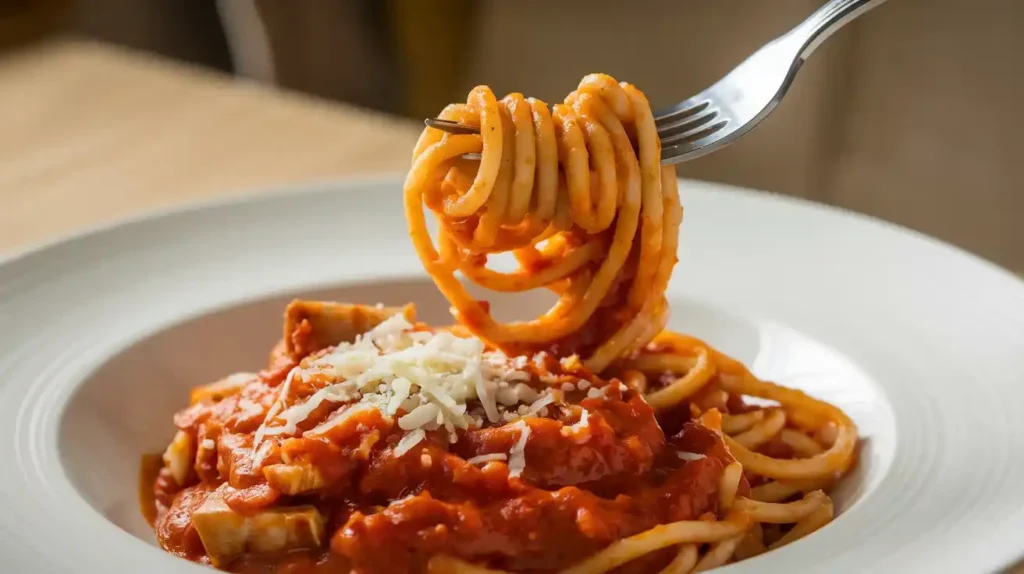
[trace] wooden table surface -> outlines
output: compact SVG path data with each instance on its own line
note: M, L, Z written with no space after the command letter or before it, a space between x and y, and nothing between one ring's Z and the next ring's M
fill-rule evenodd
M76 229L150 209L299 180L323 179L361 173L404 172L408 167L411 150L421 128L415 122L396 119L331 102L276 91L206 71L105 45L66 39L0 57L0 253L30 245Z

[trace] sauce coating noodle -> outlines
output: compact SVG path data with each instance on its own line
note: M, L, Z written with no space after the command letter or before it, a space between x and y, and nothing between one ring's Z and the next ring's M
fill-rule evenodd
M286 310L284 331L263 372L238 373L192 391L192 404L175 415L176 433L161 461L150 459L143 473L144 509L163 548L179 556L240 574L492 574L506 572L581 574L690 574L759 555L810 534L833 520L834 506L826 491L856 462L857 428L844 411L801 392L758 379L741 364L695 338L665 330L669 310L665 292L675 264L682 213L674 169L659 166L660 144L649 104L640 90L595 73L555 107L515 93L498 100L488 87L474 88L465 103L447 106L439 117L478 128L481 134L453 135L427 127L417 144L404 191L409 234L425 268L450 303L458 324L437 330L415 321L415 309L295 300ZM462 278L499 293L546 289L558 294L558 302L540 317L508 324L494 320L486 303L470 297ZM488 268L488 256L512 252L520 268L508 274ZM427 229L428 211L441 224L436 245Z
M476 127L481 134L453 135L428 127L415 147L413 164L405 184L405 210L413 243L425 267L455 309L456 320L485 341L516 354L550 349L561 356L579 352L589 370L601 372L615 359L642 348L664 327L669 308L664 293L674 265L682 213L674 168L660 166L660 143L649 103L640 90L602 74L588 75L564 102L549 108L545 103L513 93L498 101L488 87L476 87L464 104L449 105L439 117ZM456 277L456 271L487 289L509 293L545 287L560 295L558 301L547 313L534 320L504 324L493 320L486 306L473 299ZM487 268L487 256L511 251L520 263L520 270L506 274ZM427 231L424 206L436 214L441 225L436 247ZM479 163L461 158L465 153L481 153Z

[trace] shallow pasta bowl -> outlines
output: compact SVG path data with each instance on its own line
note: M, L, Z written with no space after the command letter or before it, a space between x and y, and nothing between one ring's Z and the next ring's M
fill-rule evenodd
M835 493L840 516L825 528L791 545L719 570L723 572L993 572L1024 555L1024 422L1017 408L1024 400L1024 283L1006 272L935 240L874 220L799 201L705 183L682 182L686 212L679 265L670 287L671 329L694 334L749 365L758 376L801 389L844 408L856 421L863 439L858 466ZM294 295L368 303L418 303L422 320L447 323L447 305L423 273L407 238L398 178L294 186L237 200L167 212L78 235L0 262L0 467L0 553L5 571L44 573L115 571L167 574L209 571L161 552L138 510L138 469L142 454L162 450L171 434L170 416L187 401L187 388L260 363L277 335L283 304ZM542 309L544 297L495 299L497 315L522 316Z

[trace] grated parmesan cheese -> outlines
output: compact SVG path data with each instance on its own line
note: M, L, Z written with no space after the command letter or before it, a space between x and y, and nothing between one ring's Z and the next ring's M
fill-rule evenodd
M533 402L529 407L529 413L533 414L537 414L542 410L548 405L553 403L555 399L554 394L548 393L542 396Z
M706 456L702 454L690 452L682 451L676 451L677 456L681 459L688 462L691 461L700 460L706 458Z
M581 429L589 426L589 411L586 409L582 409L581 415L579 420L571 426L575 429Z
M388 403L387 410L387 415L394 415L402 405L406 399L410 398L412 386L411 382L407 379L403 377L399 377L394 380L391 387L394 394Z
M444 428L451 442L458 440L456 431L482 426L485 418L492 423L518 421L521 417L535 415L557 399L548 392L541 393L524 383L532 377L520 368L528 366L524 357L510 358L500 352L488 352L480 339L458 337L449 332L415 331L402 314L396 314L349 343L341 343L318 358L308 358L289 372L267 414L254 436L254 451L270 436L296 436L300 425L323 406L336 403L342 406L304 436L322 434L362 409L377 408L387 417L395 417L400 428L409 432L396 447L396 453L404 453L424 438L426 432ZM291 397L296 378L314 387L312 394L304 398Z
M519 420L511 426L519 429L520 433L519 438L510 451L508 459L508 463L509 473L511 477L518 477L525 469L526 464L525 453L525 449L531 430L525 420Z
M395 447L394 454L399 457L404 455L415 446L423 440L425 439L425 431L421 428L417 428L404 436Z
M579 420L575 423L561 429L562 436L571 438L578 444L583 444L589 441L591 437L589 418L589 411L583 408Z
M264 442L253 452L252 463L253 468L259 468L270 453L273 446L271 442Z
M467 463L476 465L477 464L482 465L494 461L506 461L508 458L506 454L502 453L492 453L490 454L484 454L476 456L466 460Z
M254 448L261 444L266 433L266 422L274 417L280 412L281 404L285 397L289 394L291 383L295 375L298 371L298 366L289 371L289 372L281 386L278 397L271 406L263 422L254 434Z
M436 404L429 403L418 406L406 415L399 419L399 427L405 430L419 429L426 426L433 421L435 422L439 416L443 417L443 413Z

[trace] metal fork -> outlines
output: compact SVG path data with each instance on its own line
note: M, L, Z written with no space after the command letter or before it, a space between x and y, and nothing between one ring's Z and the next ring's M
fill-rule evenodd
M731 143L752 129L773 111L787 92L803 62L830 36L844 25L871 9L881 4L886 0L830 0L795 28L765 45L717 82L699 93L670 107L655 112L656 125L662 144L662 164L669 165L684 162L713 152ZM475 127L435 118L425 120L426 125L455 134L480 133ZM480 159L480 154L466 154L467 159Z

